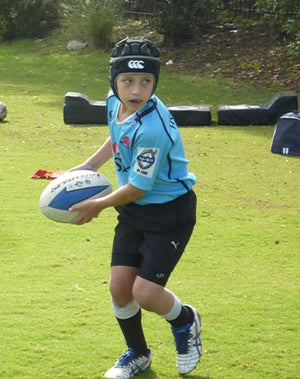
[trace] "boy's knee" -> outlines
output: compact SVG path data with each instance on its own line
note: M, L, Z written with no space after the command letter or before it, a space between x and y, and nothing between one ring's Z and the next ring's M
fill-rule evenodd
M128 303L132 300L132 292L131 288L127 288L119 283L110 280L109 287L112 299L113 297L114 302L120 306L122 306Z
M134 286L133 291L133 297L135 301L139 304L142 309L149 311L154 311L154 303L153 294L147 288L143 288Z

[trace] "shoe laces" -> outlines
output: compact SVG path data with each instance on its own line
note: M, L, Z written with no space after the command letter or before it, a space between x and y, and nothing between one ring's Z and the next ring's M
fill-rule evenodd
M116 365L116 367L122 367L127 366L138 365L142 363L145 359L149 359L149 356L139 355L131 348L129 348L129 349L125 351L119 359Z
M125 351L119 359L117 365L117 366L121 367L126 365L130 363L132 361L138 357L134 351L134 350L130 348L126 351Z
M180 354L186 354L189 352L190 338L191 340L193 334L189 333L191 327L190 323L183 327L177 328L172 328L173 334L175 338L175 343L177 351Z

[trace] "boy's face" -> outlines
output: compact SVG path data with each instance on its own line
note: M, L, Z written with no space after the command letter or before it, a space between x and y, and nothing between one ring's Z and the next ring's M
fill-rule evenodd
M138 111L143 108L150 98L152 94L155 82L154 75L145 73L137 74L128 74L122 74L117 78L116 85L119 97L123 104L127 109L130 113L134 113Z

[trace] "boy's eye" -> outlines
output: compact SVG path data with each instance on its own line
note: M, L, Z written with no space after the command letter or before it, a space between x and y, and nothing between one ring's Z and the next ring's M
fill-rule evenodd
M124 84L129 85L133 83L135 81L131 78L126 78L126 77L122 79L122 81ZM152 80L147 78L144 79L140 82L144 85L147 85L152 84Z

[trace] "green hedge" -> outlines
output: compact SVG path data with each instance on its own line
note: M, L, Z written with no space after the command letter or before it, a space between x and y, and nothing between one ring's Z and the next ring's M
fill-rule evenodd
M4 41L23 38L40 38L45 37L48 33L59 25L59 5L61 1L57 0L0 0L0 40Z

